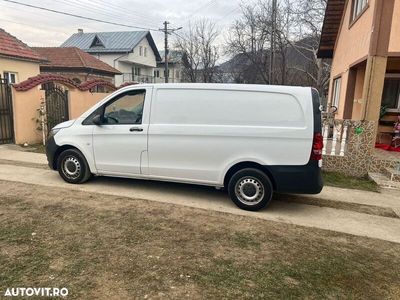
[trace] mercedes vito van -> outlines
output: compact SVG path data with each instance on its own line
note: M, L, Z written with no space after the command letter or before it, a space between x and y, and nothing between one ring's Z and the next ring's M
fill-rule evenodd
M93 176L112 176L191 183L225 188L236 205L245 210L258 210L264 207L271 201L273 192L318 194L323 186L321 176L322 145L320 104L318 92L312 88L258 85L200 84L139 84L117 90L76 119L59 124L52 129L47 145L47 156L50 168L57 170L62 178L69 183L83 183Z

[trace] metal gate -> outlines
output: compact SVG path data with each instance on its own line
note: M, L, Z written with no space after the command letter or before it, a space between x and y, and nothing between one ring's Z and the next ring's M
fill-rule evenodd
M68 106L68 91L62 88L52 84L53 85L47 85L43 88L45 88L46 111L47 129L48 134L52 128L56 125L69 119Z
M6 79L0 79L0 144L9 143L13 143L14 141L13 115L12 105L11 92L11 88Z

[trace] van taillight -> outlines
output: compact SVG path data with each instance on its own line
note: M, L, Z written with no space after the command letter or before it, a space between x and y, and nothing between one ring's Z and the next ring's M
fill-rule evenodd
M322 160L323 141L323 137L321 133L314 133L312 150L311 155L311 160L318 160L316 161Z

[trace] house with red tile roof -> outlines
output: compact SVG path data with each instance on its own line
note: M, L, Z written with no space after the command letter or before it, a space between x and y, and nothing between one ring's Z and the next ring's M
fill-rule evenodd
M25 80L40 73L39 64L43 60L40 55L27 45L15 37L0 28L0 77L6 79L10 83L17 83Z
M91 80L98 79L105 80L109 82L113 82L114 76L122 74L121 72L100 60L76 47L67 47L63 48L57 47L35 47L33 48L42 58L47 59L40 64L40 74L58 74L71 79L77 84Z

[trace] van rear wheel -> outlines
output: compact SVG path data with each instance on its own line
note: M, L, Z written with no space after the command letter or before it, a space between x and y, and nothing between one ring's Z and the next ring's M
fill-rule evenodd
M57 169L60 175L66 182L76 184L83 183L87 181L91 177L91 173L88 165L84 156L79 150L75 149L67 149L60 154L57 160Z
M228 192L233 202L241 209L252 211L257 211L267 206L271 201L273 193L273 187L271 181L265 173L257 169L251 168L248 168L237 171L231 178L228 185Z

